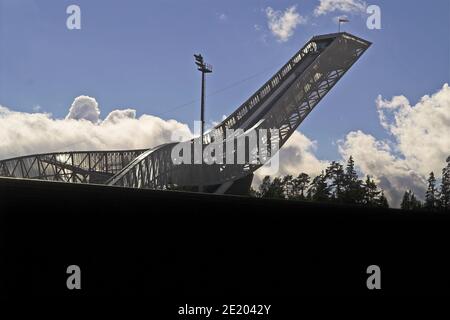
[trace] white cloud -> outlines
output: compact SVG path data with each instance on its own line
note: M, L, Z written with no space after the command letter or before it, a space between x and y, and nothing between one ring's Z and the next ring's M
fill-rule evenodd
M426 186L426 179L431 171L439 175L450 152L450 88L446 83L438 92L431 96L425 96L413 107L405 96L396 96L389 100L384 100L380 95L376 101L377 109L379 114L380 122L392 137L392 140L380 141L372 136L359 131L349 133L344 141L340 141L340 152L345 159L350 155L354 155L355 161L362 173L372 175L380 182L380 186L386 190L388 198L393 206L399 206L404 190L409 189L414 191L419 198L423 197Z
M300 15L296 10L296 6L292 6L288 8L283 12L274 10L270 7L267 7L265 11L268 21L268 26L273 35L281 42L285 42L292 36L297 25L302 24L306 24L307 18Z
M96 124L99 120L100 112L97 101L93 98L88 96L80 96L75 98L69 110L69 114L66 117L66 119L82 120L83 119L89 121Z
M125 119L135 119L136 117L136 110L132 109L124 109L122 110L115 110L111 112L110 113L105 119L102 123L111 123L116 124Z
M377 107L382 124L396 140L398 151L409 161L412 168L423 175L427 174L431 170L440 171L443 162L450 153L450 87L446 84L438 92L431 96L425 95L415 106L411 106L407 98L402 96L395 97L390 101L383 100L380 95L377 100Z
M367 6L365 2L361 0L320 0L319 5L315 8L314 13L317 16L324 15L330 12L338 11L348 13L356 13L365 11Z
M351 132L346 136L345 141L340 141L339 150L344 160L347 159L352 155L359 171L366 175L371 175L382 189L385 190L385 194L391 206L398 207L400 203L403 193L407 189L413 190L417 196L422 196L425 191L425 178L414 171L409 165L408 161L400 158L393 153L387 142L377 140L372 135L366 134L360 131Z
M38 153L75 150L98 150L150 148L171 141L173 131L187 139L193 135L187 125L181 123L174 120L164 120L154 116L146 115L136 118L136 113L134 109L118 110L112 111L103 121L98 118L100 110L95 99L83 96L75 99L68 115L65 119L55 119L50 114L42 113L30 113L16 112L0 105L0 159Z
M228 16L224 13L222 13L218 15L219 20L222 21L226 21L228 20Z
M255 188L258 185L266 175L277 176L281 176L290 175L297 176L301 173L306 173L312 176L315 176L321 173L321 171L325 169L329 163L327 161L319 160L314 153L317 147L315 141L312 141L300 132L296 131L293 134L279 152L279 156L280 168L276 175L269 174L271 171L268 166L263 166L255 172L255 178L253 184Z

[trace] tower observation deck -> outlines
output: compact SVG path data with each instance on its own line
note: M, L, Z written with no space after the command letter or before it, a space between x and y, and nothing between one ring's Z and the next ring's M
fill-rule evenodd
M254 150L247 149L242 161L236 161L239 156L235 150L231 154L232 161L225 161L225 157L230 157L230 153L214 154L215 162L211 164L195 164L195 161L179 163L178 158L188 155L173 151L180 146L179 142L168 143L151 149L52 153L24 156L0 161L0 176L77 183L86 183L137 188L164 189L174 185L184 188L195 188L202 184L207 192L216 193L233 193L249 186L254 171L264 165L289 138L307 116L369 47L371 43L348 33L339 33L316 36L310 40L283 66L246 101L221 123L203 135L203 144L205 149L216 144L226 151L231 138L233 147L241 136L245 138L252 132L271 132L268 136L258 139L256 154L260 154L264 146L264 161L260 156L257 161L251 160ZM200 144L200 136L184 143ZM271 141L264 145L261 141ZM187 157L194 159L193 153ZM226 133L235 131L233 135Z

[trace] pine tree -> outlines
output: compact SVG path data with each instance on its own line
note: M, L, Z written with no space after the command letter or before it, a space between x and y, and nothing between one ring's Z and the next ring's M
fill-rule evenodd
M283 180L282 179L277 177L272 182L269 194L270 194L271 198L280 199L285 199L284 190Z
M358 180L358 176L355 169L355 164L352 156L350 156L347 163L346 170L345 175L346 173L346 178L351 181L356 181Z
M314 178L308 190L308 198L313 201L324 202L328 201L330 198L330 192L326 179L324 172L322 172L322 173Z
M381 192L382 191L379 191L377 186L373 179L368 175L367 175L365 183L363 187L363 204L367 205L368 206L376 206L379 204L378 202Z
M415 194L411 191L410 192L410 204L411 210L415 210L423 208L422 207L422 203L416 198Z
M362 186L362 181L358 179L358 176L355 169L355 164L352 156L350 156L346 166L345 174L344 179L343 194L343 198L342 196L344 202L350 204L359 204L363 202L363 194L364 192Z
M259 193L260 197L265 197L265 195L267 195L270 189L271 184L271 180L270 176L265 176L263 179L263 180L259 186Z
M440 190L440 204L442 209L445 210L449 210L450 212L450 155L447 159L447 165L442 171L442 178Z
M377 200L378 205L376 206L383 208L389 208L389 204L387 198L385 196L383 191L381 191L381 193L378 199Z
M344 189L345 183L345 176L343 167L340 163L333 161L326 170L326 178L330 180L331 180L332 198L334 200L338 202L342 202L343 198Z
M306 200L306 193L308 186L310 182L310 178L308 174L304 173L301 173L297 178L293 179L292 183L293 185L293 189L294 199L302 200Z
M435 210L437 207L437 199L436 180L433 172L431 172L428 179L428 188L426 192L425 203L425 208L431 210Z
M401 205L401 209L408 210L417 210L422 208L422 203L417 199L415 195L411 190L407 190L404 195L403 198Z
M285 198L284 193L283 186L283 182L281 178L276 177L272 182L269 176L266 176L260 186L260 193L262 198L266 198L283 199Z
M282 187L284 196L288 199L294 199L295 197L294 191L295 193L293 179L292 175L286 175L288 176L284 176L282 180Z
M409 190L408 190L404 192L403 198L401 204L401 209L406 210L411 210L411 195Z

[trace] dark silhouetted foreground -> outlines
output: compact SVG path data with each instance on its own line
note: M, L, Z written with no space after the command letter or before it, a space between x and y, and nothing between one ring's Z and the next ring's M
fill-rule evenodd
M90 185L70 184L8 179L0 179L1 277L0 287L2 295L104 295L215 296L293 295L362 294L447 294L450 287L448 254L450 215L427 212L401 211L379 208L348 207L328 204L176 192L127 189ZM79 265L82 273L82 291L69 291L66 286L66 268L70 265ZM381 267L381 292L369 291L366 286L366 268L372 264Z

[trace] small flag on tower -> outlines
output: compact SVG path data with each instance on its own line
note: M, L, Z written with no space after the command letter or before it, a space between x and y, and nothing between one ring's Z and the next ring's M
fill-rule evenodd
M343 17L341 19L340 17L338 21L339 27L339 34L340 32L341 23L346 23L351 22L347 19L349 18Z

